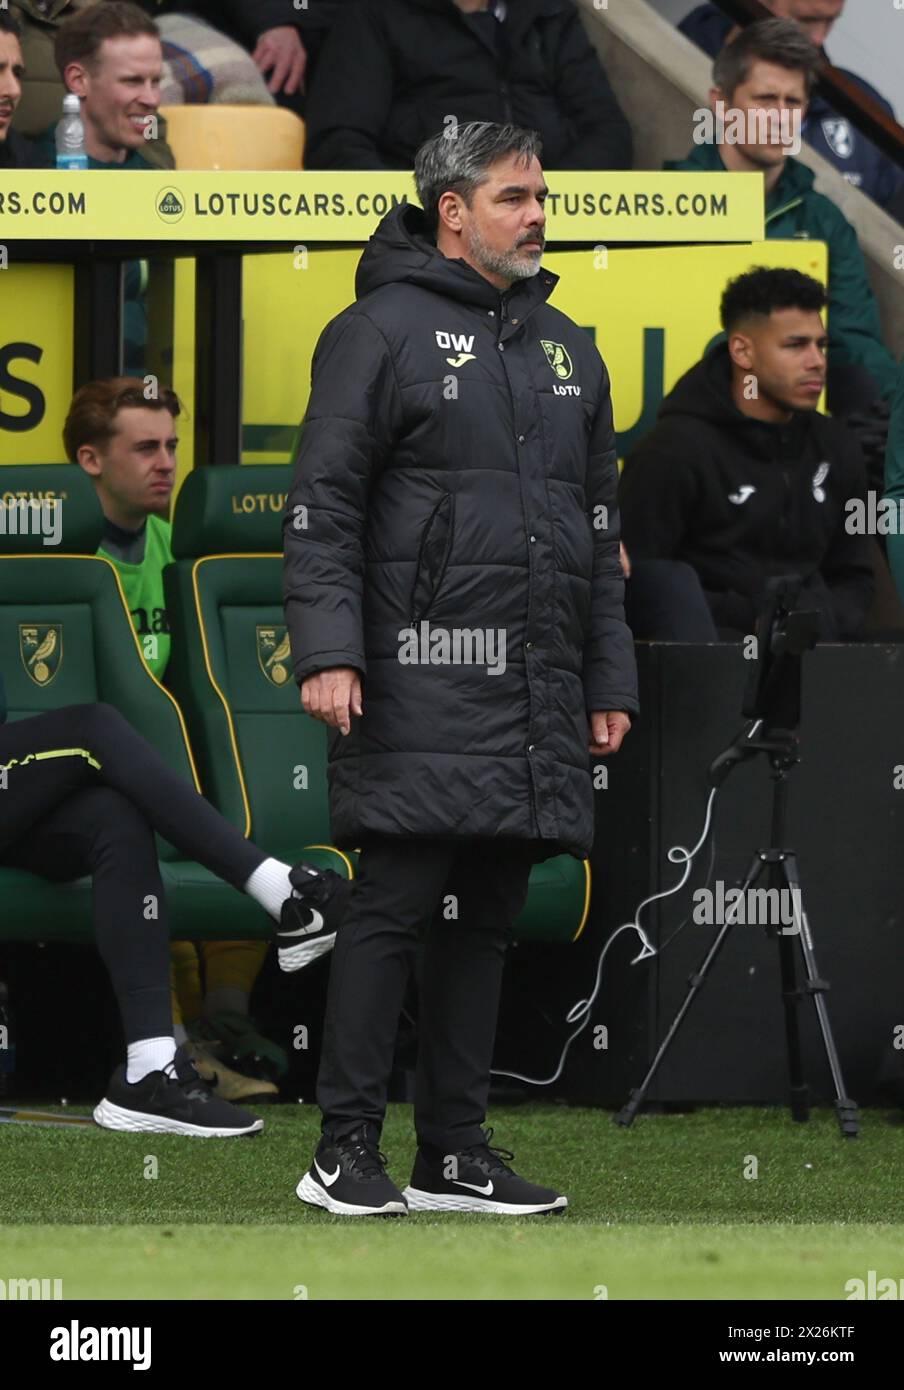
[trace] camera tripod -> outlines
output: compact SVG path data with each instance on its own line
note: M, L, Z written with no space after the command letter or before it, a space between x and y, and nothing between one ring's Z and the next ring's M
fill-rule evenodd
M735 902L747 902L747 893L766 870L769 888L784 889L794 906L792 931L777 931L774 924L766 925L767 937L778 939L790 1087L790 1110L793 1121L802 1122L809 1120L809 1092L803 1076L798 1009L805 995L812 997L835 1092L835 1110L842 1136L855 1138L859 1132L856 1103L847 1096L824 996L830 985L818 972L809 924L803 908L796 852L785 847L789 772L799 761L801 655L816 641L815 614L791 611L800 588L800 580L795 577L773 580L769 605L759 625L763 659L749 683L743 711L751 719L737 739L713 762L709 770L711 784L718 788L736 765L762 754L768 757L773 785L770 846L754 852ZM696 995L702 987L734 923L734 908L725 913L725 920L698 969L689 978L689 989L641 1084L615 1117L618 1124L629 1127L644 1101L649 1088ZM793 942L796 936L803 959L805 978L798 987Z

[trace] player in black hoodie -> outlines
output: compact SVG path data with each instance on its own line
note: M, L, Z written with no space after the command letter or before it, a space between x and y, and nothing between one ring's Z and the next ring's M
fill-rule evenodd
M873 582L868 538L846 532L847 500L865 497L866 483L860 447L846 428L816 409L825 382L827 337L821 316L827 297L819 282L794 270L756 268L729 283L722 298L721 316L726 338L683 376L660 406L658 423L626 460L619 496L624 544L637 572L648 560L681 562L695 570L720 636L730 639L751 633L770 576L797 573L804 579L799 606L819 611L821 640L854 639L860 634L871 598ZM638 622L635 634L669 638L669 632L643 633Z

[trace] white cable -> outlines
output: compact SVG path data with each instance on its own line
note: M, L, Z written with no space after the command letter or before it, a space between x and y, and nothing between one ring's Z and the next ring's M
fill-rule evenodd
M545 1079L530 1078L510 1071L492 1069L491 1075L503 1076L540 1086L550 1085L561 1076L570 1046L589 1023L592 1007L600 990L603 963L608 950L618 935L625 930L636 930L641 942L641 951L630 963L634 965L657 954L657 950L650 942L639 921L641 911L651 903L680 891L687 882L695 858L708 837L712 816L712 809L718 788L713 786L708 799L703 829L695 846L690 851L679 845L671 847L666 855L669 863L686 865L679 881L671 888L647 897L638 905L633 920L616 928L604 945L598 959L594 988L589 998L578 1002L566 1013L565 1022L569 1024L580 1019L584 1019L565 1042L558 1065L553 1075Z

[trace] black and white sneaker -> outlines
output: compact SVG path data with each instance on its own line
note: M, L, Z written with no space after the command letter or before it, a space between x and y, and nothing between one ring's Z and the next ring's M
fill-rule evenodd
M569 1205L565 1196L527 1181L512 1171L503 1160L513 1160L512 1152L490 1146L493 1130L487 1129L485 1143L454 1153L447 1154L418 1148L411 1183L403 1192L410 1211L436 1211L480 1212L515 1216L561 1211Z
M324 1133L316 1152L312 1166L296 1186L296 1195L309 1205L320 1207L334 1214L352 1216L385 1215L401 1216L407 1214L408 1208L402 1195L385 1172L386 1157L379 1151L377 1138L372 1126L364 1123L359 1130L347 1137L335 1139Z
M117 1068L108 1084L105 1097L94 1110L94 1120L100 1127L125 1132L139 1132L222 1138L257 1133L263 1129L263 1121L249 1112L216 1097L202 1080L184 1049L179 1047L174 1060L163 1070L152 1071L137 1083L127 1083L125 1065Z
M351 890L351 883L332 870L318 870L312 865L301 862L290 870L293 891L283 904L280 923L276 933L279 967L284 972L296 972L333 948L337 929L345 913Z

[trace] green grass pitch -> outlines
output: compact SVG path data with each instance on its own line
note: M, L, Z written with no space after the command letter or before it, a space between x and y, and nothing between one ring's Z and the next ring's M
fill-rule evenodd
M782 1109L713 1109L678 1115L640 1117L629 1131L617 1127L608 1112L532 1104L493 1112L497 1142L515 1151L518 1171L566 1191L571 1207L560 1217L511 1218L418 1214L399 1219L342 1220L307 1208L294 1197L294 1185L309 1164L319 1126L314 1107L277 1107L265 1112L265 1132L258 1138L222 1141L15 1126L0 1126L0 1276L61 1278L68 1298L483 1299L845 1299L848 1279L904 1276L904 1198L900 1176L904 1130L881 1111L865 1112L859 1139L843 1140L830 1110L817 1110L808 1124L794 1124ZM382 1138L392 1177L404 1187L414 1147L410 1107L392 1106Z

